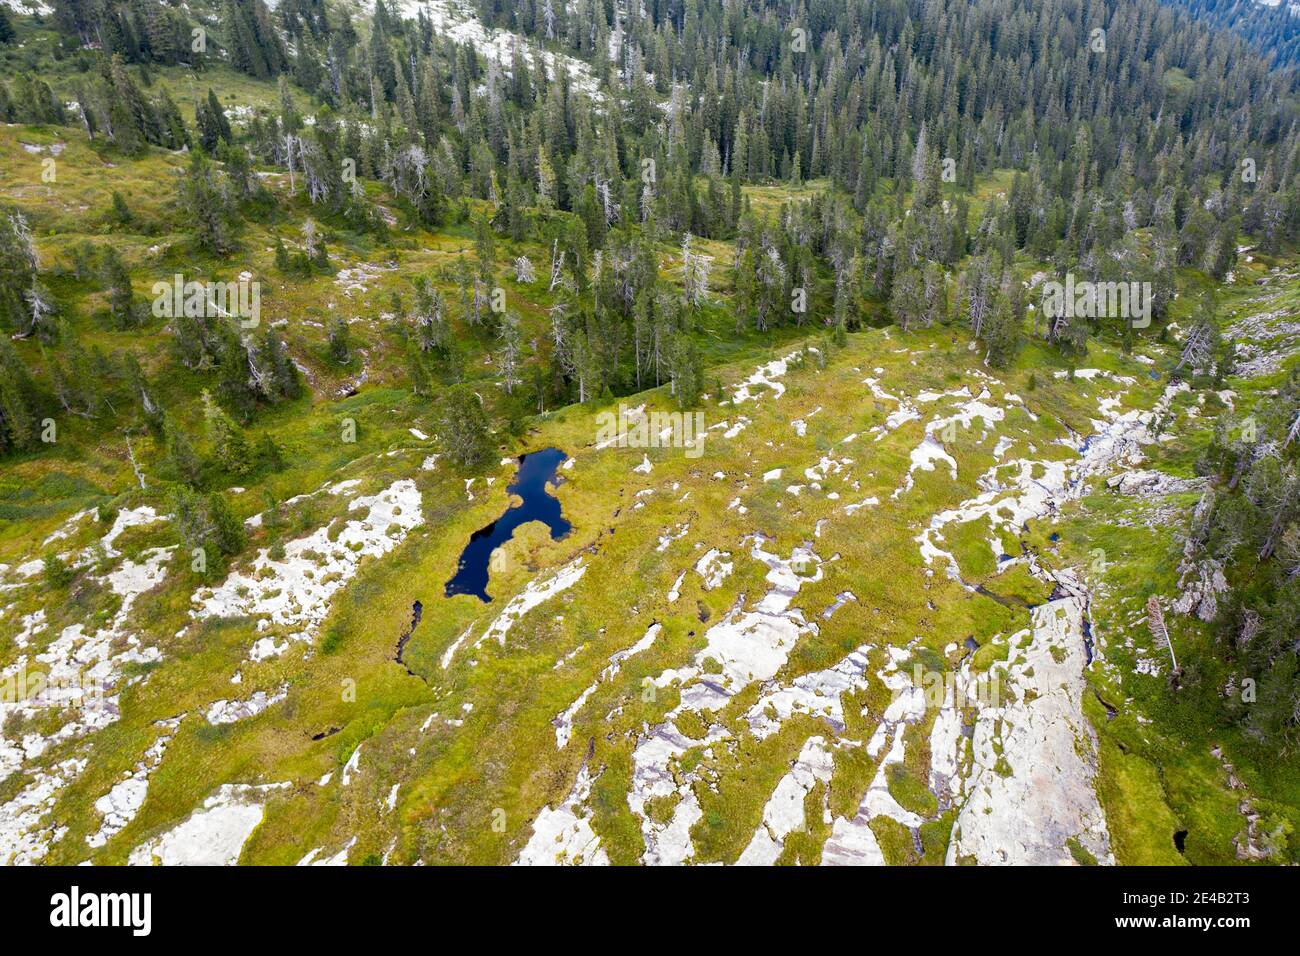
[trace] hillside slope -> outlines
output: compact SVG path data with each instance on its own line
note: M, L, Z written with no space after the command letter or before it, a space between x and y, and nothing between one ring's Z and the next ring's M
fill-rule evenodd
M686 5L431 3L58 3L22 6L0 45L0 765L0 862L11 864L1216 864L1300 862L1300 645L1300 130L1294 80L1233 37L1147 0L861 4L805 10L754 0ZM1077 281L1145 290L1122 314L1048 314L1049 287Z
M338 416L357 415L366 439L273 520L250 490L231 499L253 537L247 558L209 585L190 572L156 496L136 490L116 499L111 529L86 513L24 522L28 551L10 547L5 609L15 660L42 661L52 674L88 665L110 685L104 706L75 699L6 720L5 842L16 861L341 860L520 862L942 862L1176 861L1173 830L1192 830L1183 850L1193 862L1228 862L1247 827L1227 778L1187 732L1148 717L1164 708L1159 653L1122 609L1135 599L1129 563L1146 560L1115 540L1128 501L1105 489L1108 475L1131 473L1152 449L1152 415L1165 419L1162 445L1196 425L1198 404L1146 375L1163 350L1095 356L1097 367L1070 373L1031 359L1010 375L989 375L975 353L938 332L901 336L884 330L853 335L843 349L814 344L720 372L726 403L705 399L703 449L598 447L601 410L634 417L664 407L660 392L629 405L563 410L540 419L510 453L557 447L567 454L555 492L574 531L557 541L525 524L492 564L492 603L441 594L468 534L505 510L513 459L468 483L438 461L414 411L380 388L314 408L317 434ZM1270 821L1295 820L1295 777L1262 768L1242 786L1270 806ZM60 602L41 586L40 545L63 552L79 577ZM1201 727L1224 762L1255 768L1248 742ZM942 675L977 704L962 710L940 692L926 705L929 675ZM1154 758L1166 785L1139 783Z

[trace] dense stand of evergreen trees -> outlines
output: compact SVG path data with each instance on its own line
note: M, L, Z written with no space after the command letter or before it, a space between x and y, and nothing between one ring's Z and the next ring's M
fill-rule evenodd
M433 396L436 383L466 378L458 329L492 354L507 414L667 383L685 405L702 392L702 368L692 332L710 301L711 260L696 238L733 241L732 309L738 329L764 335L784 325L824 329L831 337L883 316L907 330L939 323L966 326L994 367L1009 364L1025 336L1039 336L1075 360L1104 329L1098 321L1030 318L1022 271L1030 261L1089 280L1151 281L1157 321L1166 315L1178 266L1225 278L1244 236L1272 253L1300 236L1300 112L1295 71L1277 70L1244 40L1155 0L663 0L628 5L610 0L476 0L481 22L522 36L506 65L437 34L422 10L403 20L379 0L368 23L316 0L224 0L217 22L203 25L154 0L55 0L55 21L69 43L101 51L66 107L42 79L23 75L0 84L0 117L10 122L73 123L129 154L154 146L195 151L179 192L199 250L220 255L237 247L241 219L266 211L252 163L279 167L314 210L295 256L280 243L276 261L285 272L308 273L329 264L322 222L383 235L388 226L356 178L381 180L408 223L435 227L473 215L474 251L438 276L420 277L409 303L396 302L413 390ZM1218 618L1243 676L1259 682L1267 704L1244 717L1258 733L1292 732L1300 721L1294 629L1300 561L1296 508L1297 388L1282 391L1260 439L1218 435L1202 467L1223 479L1199 511L1190 556L1217 561L1239 578L1261 568ZM203 469L187 438L156 405L137 366L65 342L49 359L54 395L42 393L7 342L0 351L0 452L31 446L43 407L97 416L108 395L129 396L165 447L174 476L193 486ZM237 474L260 454L241 434L258 406L298 394L297 374L279 338L181 318L173 321L179 362L217 376L206 417L217 466ZM247 75L280 82L280 108L233 126L212 94L184 118L164 92L148 95L131 73L154 62L202 67L217 55ZM0 325L21 335L58 340L57 306L43 289L22 218L7 210L0 218ZM463 439L455 459L468 467L489 456L484 395L465 384L444 391L443 426ZM507 270L556 294L545 337L524 342L516 316L493 306L493 289ZM1191 0L1192 15L1232 27L1285 63L1293 54L1292 33L1216 0ZM1223 376L1231 358L1210 306L1197 313L1177 374ZM830 187L769 217L757 215L742 194L746 183L829 181ZM139 322L125 269L108 254L98 265L116 328ZM498 236L541 239L546 262L499 262ZM970 189L994 172L1008 183L972 218ZM195 528L220 522L220 506L181 500ZM679 249L680 286L658 276L662 243ZM342 329L331 335L330 360L345 365L351 352ZM300 115L293 87L309 94L313 122ZM489 201L489 215L472 214L469 198Z
M164 92L151 99L134 80L127 64L189 56L162 41L175 12L148 1L58 0L55 20L66 34L105 50L97 74L78 85L71 116L41 81L21 76L0 92L0 112L17 119L76 122L125 151L195 146L224 161L218 166L196 157L180 191L200 248L217 255L235 247L240 216L258 203L249 160L280 167L324 217L382 235L386 226L355 177L381 179L411 218L430 227L467 215L464 198L490 199L495 212L479 232L541 236L552 251L540 278L561 295L548 341L530 347L548 371L534 383L538 407L691 375L691 350L680 346L707 297L711 258L689 252L692 235L735 241L736 322L762 333L780 325L821 325L841 333L882 310L905 328L959 320L983 343L992 364L1009 363L1023 334L1041 334L1070 355L1082 355L1098 323L1058 321L1029 329L1016 257L1022 253L1093 280L1152 280L1158 318L1173 296L1173 268L1193 265L1220 279L1233 267L1239 235L1251 235L1271 252L1300 233L1300 150L1294 74L1275 72L1239 38L1207 30L1156 0L923 0L782 5L756 0L649 4L625 9L611 2L477 4L483 23L522 35L507 69L436 33L426 16L400 20L379 0L369 24L310 0L285 0L273 14L258 0L226 0L220 20L222 50L237 69L281 82L281 109L233 129L214 94L200 102L191 127ZM462 292L438 310L439 324L455 319L510 353L502 368L519 365L520 347L487 303L500 264L481 238L475 259L448 277ZM834 188L771 219L754 215L741 195L745 183L827 178ZM679 242L694 291L675 302L647 264L659 241ZM965 192L981 174L1013 169L1010 186L972 223ZM457 368L454 348L412 348L414 383ZM314 123L301 116L286 81L289 77L316 100ZM324 245L312 237L294 269L325 261ZM558 54L582 59L574 70Z
M1276 2L1269 6L1259 0L1165 0L1187 10L1196 18L1212 25L1229 29L1239 34L1279 66L1293 67L1300 62L1300 17L1291 2Z
M1225 413L1216 423L1213 439L1198 463L1198 470L1216 480L1196 509L1186 550L1186 578L1193 584L1198 576L1222 569L1231 586L1218 607L1213 623L1230 670L1226 684L1212 688L1231 714L1257 739L1281 740L1293 747L1300 739L1300 419L1300 375L1296 374L1248 417ZM1193 678L1200 668L1192 662Z

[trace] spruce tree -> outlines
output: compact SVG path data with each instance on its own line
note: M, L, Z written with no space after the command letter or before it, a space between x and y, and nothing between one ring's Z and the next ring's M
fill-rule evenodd
M169 415L164 422L165 449L167 462L180 480L189 486L196 487L201 482L202 464L188 437Z
M493 448L487 415L480 397L468 384L459 384L447 389L444 393L439 406L441 425L440 436L447 457L462 470L471 471L484 465L490 459Z
M226 471L237 476L248 474L253 468L252 455L242 431L216 402L208 391L204 390L202 398L207 435L219 465Z
M138 306L133 290L129 271L113 245L106 245L103 251L102 266L112 324L117 330L127 330L139 324L143 315L142 309Z
M181 184L181 204L194 231L196 241L200 248L211 254L221 255L234 249L231 226L232 213L223 190L220 186L218 174L212 164L200 149L191 154L190 164Z

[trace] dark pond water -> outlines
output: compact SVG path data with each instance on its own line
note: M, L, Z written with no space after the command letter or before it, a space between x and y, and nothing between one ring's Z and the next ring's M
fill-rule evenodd
M500 518L474 533L460 556L457 573L447 582L445 592L448 597L459 594L474 595L486 603L492 600L487 591L491 553L511 538L517 527L530 521L541 521L548 526L552 539L563 538L571 529L571 524L563 517L559 500L550 493L547 486L555 484L558 467L568 458L560 449L549 448L522 456L516 478L507 490L521 499L521 503L511 506Z

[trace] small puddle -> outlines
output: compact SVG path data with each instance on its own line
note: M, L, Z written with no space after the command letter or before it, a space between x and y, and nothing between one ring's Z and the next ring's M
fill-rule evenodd
M494 550L511 539L517 527L531 521L541 521L547 525L554 541L568 534L573 525L563 517L560 501L546 487L556 484L558 467L569 457L559 449L549 448L521 456L516 479L506 488L509 493L519 496L521 502L508 508L500 518L474 533L460 556L457 573L446 583L445 593L448 597L459 594L472 595L487 603L492 600L487 591L490 558Z

